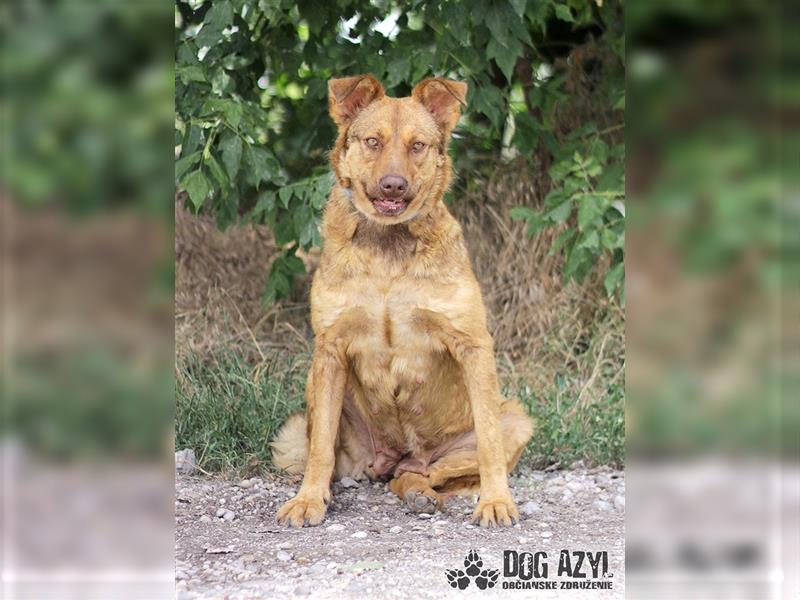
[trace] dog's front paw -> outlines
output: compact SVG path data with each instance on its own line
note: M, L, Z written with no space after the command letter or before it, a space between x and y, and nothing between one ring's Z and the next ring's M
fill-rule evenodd
M484 499L482 496L472 516L472 523L479 522L481 527L511 526L519 520L519 514L515 504L510 495L503 497L489 497Z
M322 495L317 496L307 494L299 493L296 497L288 501L281 507L276 516L278 523L285 524L296 527L302 527L306 525L313 526L319 525L323 521L326 511L326 504Z

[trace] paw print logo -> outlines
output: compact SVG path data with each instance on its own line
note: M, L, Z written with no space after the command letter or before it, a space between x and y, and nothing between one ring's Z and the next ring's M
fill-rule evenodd
M495 586L500 571L494 569L488 570L484 569L474 580L479 589L489 589Z
M451 587L463 590L469 586L470 580L461 569L450 569L445 571L447 579Z
M466 589L472 581L481 590L489 589L495 586L499 575L499 570L493 569L484 569L484 563L477 551L473 549L469 551L463 561L464 569L449 569L445 571L446 578L450 586L462 590Z

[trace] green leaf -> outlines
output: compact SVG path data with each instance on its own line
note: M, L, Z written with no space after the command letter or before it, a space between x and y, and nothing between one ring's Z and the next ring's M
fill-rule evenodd
M554 223L561 224L565 222L570 216L572 211L573 203L571 199L568 199L547 213L545 216L548 220Z
M231 181L235 181L237 175L240 167L242 152L242 139L237 135L233 134L229 134L221 140L220 144L222 155L222 160Z
M518 17L522 17L525 13L526 8L527 0L510 0L511 5Z
M247 172L245 173L246 181L250 184L257 187L261 181L277 183L283 179L279 172L280 166L271 152L261 146L249 145L245 150L245 161L247 168Z
M522 46L516 39L510 38L506 44L501 43L498 39L491 38L487 47L487 57L492 58L495 60L508 81L512 81L514 69L517 59L522 53Z
M538 212L529 207L523 206L521 207L514 207L509 210L510 217L514 220L527 220L537 216L539 216Z
M187 65L189 66L182 67L177 70L177 74L184 84L194 81L195 82L205 82L207 81L205 73L202 67L198 65Z
M183 184L184 188L187 192L194 207L195 211L199 211L211 191L210 183L200 169L191 173L184 179Z
M558 4L554 6L556 17L563 21L574 23L575 20L572 14L569 6L562 4Z
M230 182L224 170L213 154L211 153L205 161L208 166L222 193L225 195L230 186Z
M485 14L485 22L492 35L492 38L502 45L507 45L510 39L507 24L509 17L516 18L507 11L508 6L505 2L495 1L490 4Z
M599 236L596 230L591 230L584 233L581 237L577 243L577 248L584 248L590 250L595 250L599 249L600 243Z
M284 209L288 209L289 204L292 196L293 196L293 190L291 186L285 186L280 189L278 193L280 199Z
M224 113L227 121L235 130L240 124L243 112L243 109L241 104L235 101L226 101L224 108Z
M192 167L199 162L202 152L197 150L196 152L183 157L176 162L175 167L175 179L180 180L185 173Z
M274 191L268 190L260 193L257 202L252 212L254 217L260 215L265 212L268 213L272 213L275 208L276 195Z
M560 251L564 246L568 245L575 236L576 232L574 229L568 228L558 235L554 241L551 247L550 254L554 254Z
M597 196L589 195L580 198L578 202L578 226L580 230L583 230L602 216L605 209L603 198Z
M604 286L608 295L611 296L622 280L624 275L624 263L620 262L611 268L606 274L604 280Z

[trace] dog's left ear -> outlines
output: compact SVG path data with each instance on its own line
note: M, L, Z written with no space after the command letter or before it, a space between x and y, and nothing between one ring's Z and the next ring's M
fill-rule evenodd
M466 97L468 87L466 83L442 78L429 78L420 83L412 90L412 97L421 103L431 113L447 138L459 120L461 106L466 106Z

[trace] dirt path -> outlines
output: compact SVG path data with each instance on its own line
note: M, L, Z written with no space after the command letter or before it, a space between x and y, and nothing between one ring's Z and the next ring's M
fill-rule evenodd
M604 468L590 469L578 468L555 472L529 471L511 477L512 491L523 514L521 522L512 528L485 530L469 525L468 516L474 506L473 498L454 498L443 512L423 517L411 513L383 484L363 482L349 489L334 483L334 499L323 524L317 528L291 529L276 525L273 517L280 504L293 495L298 485L285 479L256 479L234 482L208 478L179 476L176 485L176 564L177 598L260 598L413 599L452 597L457 598L622 598L624 594L624 474ZM531 580L558 585L559 581L611 583L612 589L547 590L539 589L503 589L502 585L520 581L518 577L506 577L503 571L505 551L547 552L548 577ZM580 569L588 578L571 578L557 575L562 551L608 551L607 576L594 579L587 559ZM482 559L481 573L472 578L455 573L456 584L470 582L465 590L450 587L445 570L467 570L463 561L472 548ZM478 585L492 578L492 570L497 570L494 588L479 589ZM578 555L570 554L574 570Z

